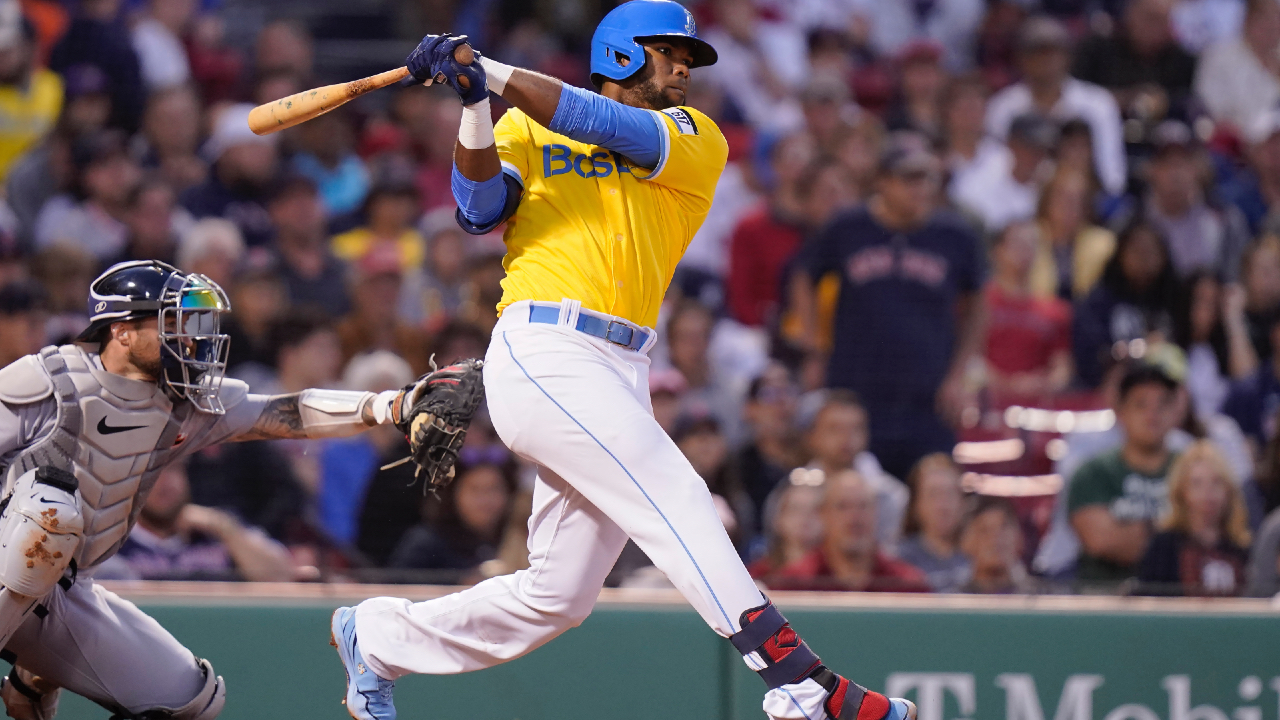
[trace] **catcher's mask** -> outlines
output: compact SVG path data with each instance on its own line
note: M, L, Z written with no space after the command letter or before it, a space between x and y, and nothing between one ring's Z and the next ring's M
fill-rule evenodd
M91 285L89 304L91 323L78 339L84 341L101 341L111 322L157 317L162 371L158 382L173 397L191 402L196 409L213 415L226 412L219 396L229 349L229 337L221 331L221 316L230 311L229 300L221 287L204 275L185 273L160 261L135 261L114 265Z

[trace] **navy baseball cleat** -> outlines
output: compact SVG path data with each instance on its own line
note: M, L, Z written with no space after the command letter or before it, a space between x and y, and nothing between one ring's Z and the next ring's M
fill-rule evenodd
M826 713L829 720L917 720L917 709L911 701L900 698L890 698L862 687L831 671L824 666L820 665L808 676L827 689L829 694L825 704Z
M342 662L347 676L347 691L343 701L349 714L356 720L395 720L396 712L393 701L394 682L381 678L365 664L355 636L355 607L340 607L334 612L331 623L331 645L335 646Z

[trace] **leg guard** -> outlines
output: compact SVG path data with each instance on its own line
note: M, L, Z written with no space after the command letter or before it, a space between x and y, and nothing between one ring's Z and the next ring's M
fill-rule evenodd
M764 605L744 611L740 619L741 631L728 638L770 689L801 681L821 665L820 659L798 636L783 616L770 601Z
M0 680L0 697L3 701L7 715L16 720L52 720L56 716L61 690L56 687L51 687L39 678L15 665L8 676Z
M24 474L17 479L0 518L0 648L4 645L40 599L56 585L72 562L81 542L83 525L77 494L78 482L72 473L53 467L41 467Z
M215 674L211 665L207 660L198 658L197 661L204 675L205 684L195 698L181 708L154 708L132 715L113 715L111 720L213 720L219 715L225 703L225 683L222 677Z

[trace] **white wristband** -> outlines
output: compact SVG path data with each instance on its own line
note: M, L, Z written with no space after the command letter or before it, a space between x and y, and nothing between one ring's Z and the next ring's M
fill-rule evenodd
M464 106L458 135L458 141L464 148L475 150L487 148L495 144L494 130L491 113L489 100L487 98L469 106Z
M370 409L376 423L380 425L391 422L391 405L400 391L394 390L388 390L380 393L371 400Z
M502 96L506 85L510 78L515 68L512 66L500 63L487 57L482 56L480 62L486 73L487 84L490 91Z

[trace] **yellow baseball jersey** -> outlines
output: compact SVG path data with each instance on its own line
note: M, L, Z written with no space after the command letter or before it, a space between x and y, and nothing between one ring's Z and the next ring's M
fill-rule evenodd
M29 82L24 86L0 86L0 180L4 179L17 159L52 128L55 123L63 105L63 86L60 76L48 69L38 69L32 72Z
M498 314L508 305L523 300L558 302L566 298L580 301L584 308L617 316L651 328L677 264L706 216L727 157L727 144L719 128L704 114L687 106L652 112L662 131L663 144L658 165L650 171L636 166L608 149L577 142L542 127L517 108L508 110L495 127L496 146L505 171L517 174L524 188L522 199L504 234L507 252L503 262L506 272Z

